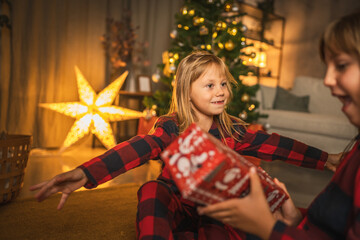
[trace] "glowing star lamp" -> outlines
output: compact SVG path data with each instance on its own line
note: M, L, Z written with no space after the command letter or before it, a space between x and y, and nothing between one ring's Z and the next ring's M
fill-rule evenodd
M91 132L96 135L96 136L106 148L110 148L116 145L115 138L109 122L140 118L145 115L141 112L112 105L111 105L117 95L129 72L126 71L98 94L97 95L93 89L82 74L80 70L75 65L75 69L77 80L78 90L80 101L78 102L54 103L43 103L39 106L58 112L76 119L63 144L61 151L67 148Z

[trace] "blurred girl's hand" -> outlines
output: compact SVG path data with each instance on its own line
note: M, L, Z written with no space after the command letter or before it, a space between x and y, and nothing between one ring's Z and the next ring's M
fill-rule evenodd
M235 198L219 203L198 208L199 214L204 214L221 221L234 227L259 236L264 239L269 238L276 220L270 210L261 185L260 180L255 168L250 168L250 193L243 198Z

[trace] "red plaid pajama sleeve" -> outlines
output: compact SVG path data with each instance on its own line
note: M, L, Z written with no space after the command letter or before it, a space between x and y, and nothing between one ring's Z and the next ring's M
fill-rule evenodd
M315 148L295 140L275 134L276 133L271 134L261 131L255 132L249 129L245 134L241 143L236 143L235 149L239 154L256 157L266 161L277 160L282 160L287 163L303 167L318 169L323 169L328 157L327 153Z
M171 120L167 117L164 117L157 120L155 132L151 135L139 135L121 143L109 150L104 154L94 158L78 167L85 172L89 180L84 187L89 188L93 188L100 184L110 180L123 173L129 170L139 166L151 159L158 159L160 154L177 136L178 128L175 121Z
M326 188L314 199L302 221L297 227L291 227L279 221L275 225L272 233L270 237L271 240L289 240L293 239L306 240L319 239L323 240L338 239L360 239L360 144L358 135L358 141L355 145L352 150L344 159Z

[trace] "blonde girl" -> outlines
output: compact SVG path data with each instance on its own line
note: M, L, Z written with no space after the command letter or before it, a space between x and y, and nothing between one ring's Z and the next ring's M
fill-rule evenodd
M71 171L59 175L50 180L33 186L31 190L39 190L35 197L41 202L55 192L62 192L62 197L57 208L61 209L72 192L81 187L92 188L144 163L151 159L159 159L160 153L176 139L178 135L192 123L197 123L203 130L208 132L239 153L260 158L266 160L278 159L306 167L322 169L329 155L317 149L291 139L274 134L270 135L264 132L254 132L246 129L243 122L236 118L230 116L224 111L232 96L230 85L234 80L223 61L211 53L201 51L192 53L181 61L178 67L173 97L169 114L159 117L152 132L147 135L139 135L119 144L102 155L94 158ZM136 226L138 239L240 239L242 233L227 225L206 216L200 216L197 212L197 205L183 198L169 173L167 167L163 164L161 172L157 180L145 183L138 191L138 208Z

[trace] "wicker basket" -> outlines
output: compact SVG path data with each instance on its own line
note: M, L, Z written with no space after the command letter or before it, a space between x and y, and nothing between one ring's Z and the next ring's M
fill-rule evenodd
M5 139L0 141L0 203L3 204L15 199L18 195L23 185L25 171L31 146L31 136L23 135L5 135Z

